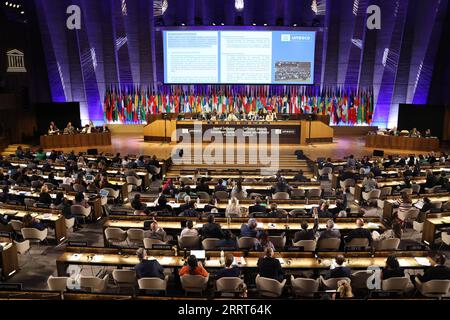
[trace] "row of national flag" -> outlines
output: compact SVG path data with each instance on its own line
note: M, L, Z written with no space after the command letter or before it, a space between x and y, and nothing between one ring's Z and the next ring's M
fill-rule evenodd
M360 124L371 124L374 111L374 100L373 89L327 88L320 90L314 87L287 86L277 90L269 89L265 86L246 86L239 90L229 86L208 87L202 90L185 90L181 87L172 87L161 90L152 90L148 88L135 87L131 88L121 88L112 86L106 90L103 104L104 118L107 123L139 124L145 122L148 115L166 113L191 113L210 112L214 110L219 113L227 113L231 112L240 113L258 112L263 109L263 112L273 111L277 113L298 114L314 114L329 115L331 124L351 125Z

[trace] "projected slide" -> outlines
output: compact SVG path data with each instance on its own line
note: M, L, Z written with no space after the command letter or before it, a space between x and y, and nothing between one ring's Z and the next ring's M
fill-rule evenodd
M241 84L314 84L315 32L297 31L163 31L164 45L165 77L165 83L178 83Z

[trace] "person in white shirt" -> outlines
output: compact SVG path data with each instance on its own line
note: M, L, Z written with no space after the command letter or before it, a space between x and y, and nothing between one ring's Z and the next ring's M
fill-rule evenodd
M240 217L241 215L241 208L236 197L232 197L230 201L230 202L226 208L225 216L228 217Z
M266 121L275 121L276 119L276 114L274 113L270 110L266 116Z
M70 173L66 172L64 178L62 179L62 183L65 184L69 185L73 182L73 178L71 177Z
M198 236L198 232L196 228L195 230L193 227L193 222L192 220L188 220L186 223L186 227L181 231L180 237L191 236Z
M228 121L238 121L238 119L234 113L235 112L232 112L228 115L227 120Z

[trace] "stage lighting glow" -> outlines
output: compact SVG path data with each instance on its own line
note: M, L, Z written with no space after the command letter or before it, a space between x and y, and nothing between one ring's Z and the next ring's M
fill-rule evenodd
M253 26L256 26L256 23L252 23Z
M294 22L293 27L297 27L297 24L295 23Z
M267 26L269 24L265 23L264 22L264 26Z
M216 23L214 22L211 24L214 26L216 26Z
M5 5L8 6L9 2L5 2Z
M318 9L317 5L317 1L315 0L313 0L311 6L312 11L317 15Z
M23 14L26 12L22 11L19 13Z
M222 26L226 25L222 22L221 25Z
M238 11L242 11L244 8L244 4L245 6L244 0L235 0L235 9Z
M160 16L164 15L164 14L168 8L169 5L168 0L156 0L153 2L154 10L154 16Z
M185 23L181 23L181 26L185 26Z

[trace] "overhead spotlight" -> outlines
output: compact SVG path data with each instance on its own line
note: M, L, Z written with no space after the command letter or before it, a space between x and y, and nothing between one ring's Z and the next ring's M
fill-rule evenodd
M213 24L211 25L216 26L216 23L214 22L211 23Z
M221 25L222 26L226 25L222 22Z
M9 3L9 6L12 7L14 5L11 3Z
M253 26L256 26L256 23L252 23Z
M267 26L269 24L265 23L264 22L264 26Z
M181 26L185 26L185 23L181 23Z
M297 24L295 23L294 22L293 27L297 27Z
M26 12L22 11L19 13L23 15L23 14Z
M5 2L5 5L8 6L9 2Z

